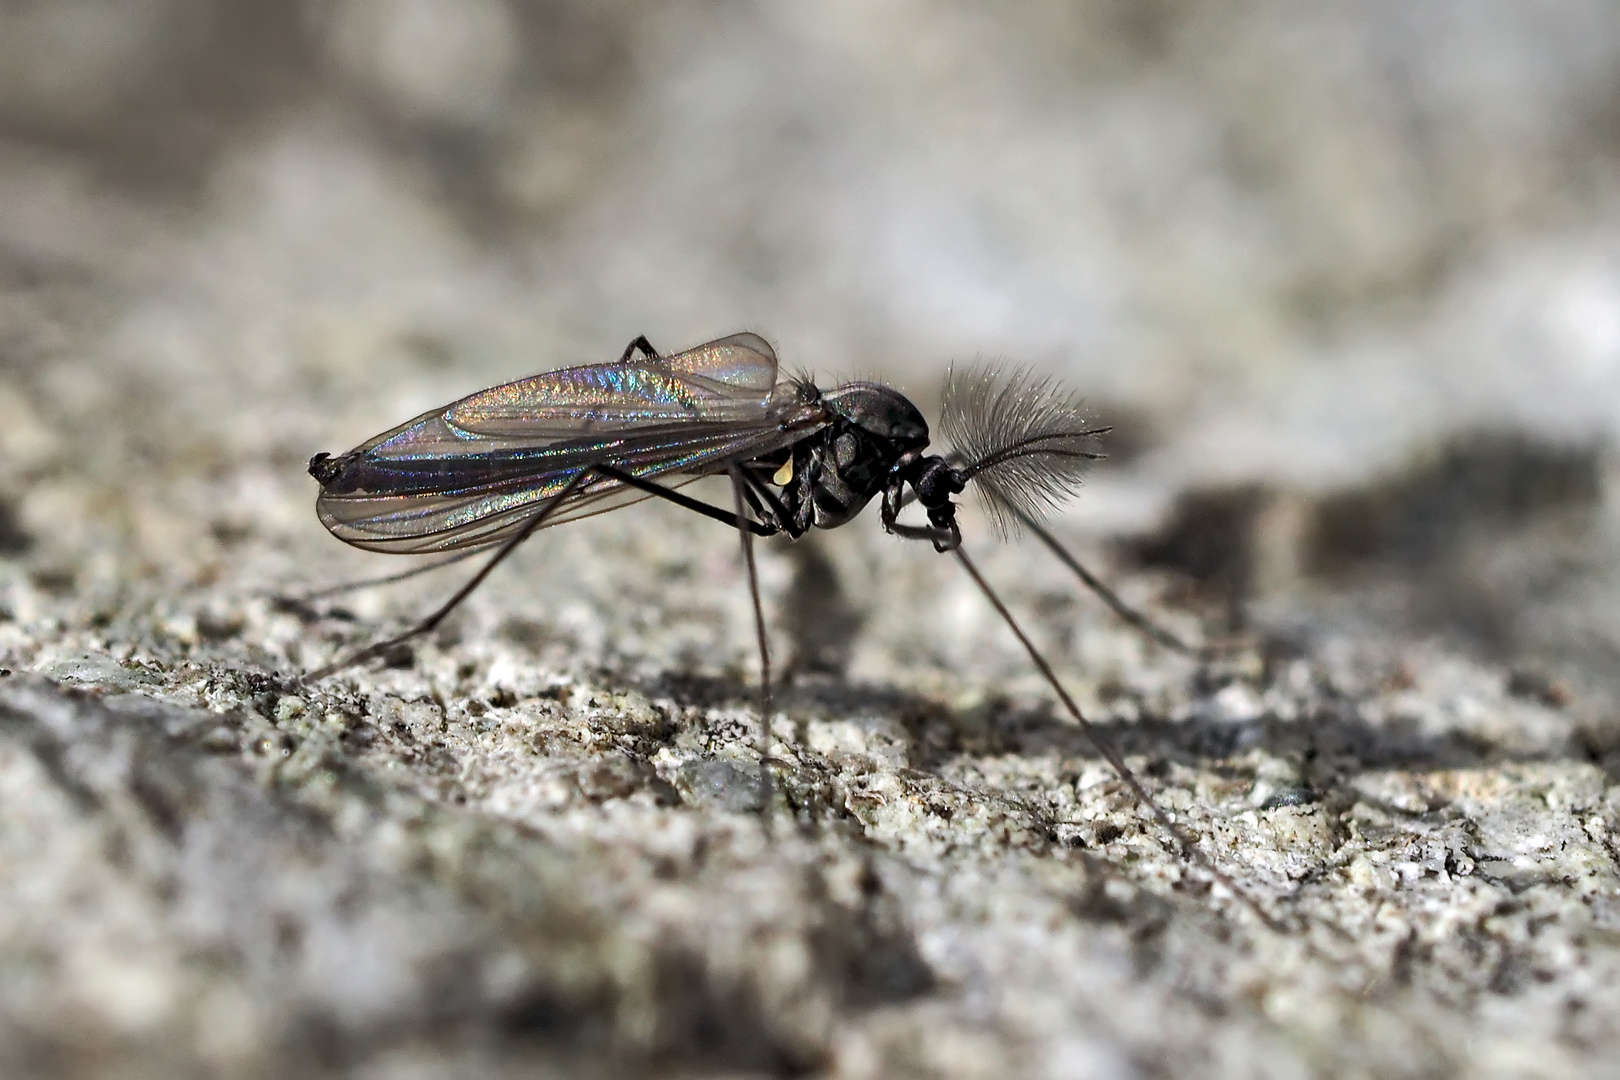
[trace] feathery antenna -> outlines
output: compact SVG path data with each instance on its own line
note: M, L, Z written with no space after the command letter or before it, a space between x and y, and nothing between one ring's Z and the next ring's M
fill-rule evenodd
M961 475L973 479L1000 539L1017 533L1024 521L1039 521L1076 492L1091 461L1103 456L1093 442L1110 428L1091 426L1082 398L1048 378L1020 368L1005 373L994 367L975 365L948 372L941 407L941 431L953 449L965 462Z

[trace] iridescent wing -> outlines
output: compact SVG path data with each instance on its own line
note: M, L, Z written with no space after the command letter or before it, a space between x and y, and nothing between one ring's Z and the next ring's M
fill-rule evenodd
M487 389L379 435L347 454L311 466L324 485L316 507L321 520L338 539L369 550L408 553L475 549L501 542L590 465L605 465L673 487L790 444L827 423L821 406L803 401L794 383L777 384L777 360L769 345L754 334L738 334L674 355L557 370ZM650 496L610 478L593 478L575 489L546 522L546 526L609 510Z

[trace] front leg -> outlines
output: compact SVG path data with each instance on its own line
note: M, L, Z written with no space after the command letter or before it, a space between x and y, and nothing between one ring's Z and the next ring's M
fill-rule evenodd
M942 553L955 550L961 546L961 536L958 528L953 521L950 526L942 528L937 527L917 526L896 523L889 527L888 531L901 538L911 540L925 540L931 542L937 551Z
M902 507L909 501L905 496L904 480L894 479L884 489L881 506L881 518L884 529L892 534L896 532L898 515Z
M905 495L904 482L896 480L885 489L881 506L882 525L886 531L903 539L930 541L939 553L954 550L961 545L961 536L954 514L954 506L947 503L940 514L930 511L930 520L935 523L931 526L913 526L898 522L899 510L910 501Z

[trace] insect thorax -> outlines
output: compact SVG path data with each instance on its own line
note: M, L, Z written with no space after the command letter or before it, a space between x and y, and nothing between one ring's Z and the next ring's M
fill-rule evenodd
M850 383L826 392L821 399L836 417L831 425L792 447L792 477L784 487L784 498L800 531L807 527L834 528L851 520L892 481L894 469L902 459L927 445L929 437L926 421L912 403L894 389L870 383Z

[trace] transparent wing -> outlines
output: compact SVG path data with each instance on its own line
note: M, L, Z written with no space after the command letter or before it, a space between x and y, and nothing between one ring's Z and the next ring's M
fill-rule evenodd
M764 416L777 383L778 360L770 346L756 335L744 333L723 338L671 356L559 369L481 391L373 441L364 448L389 453L397 439L399 452L446 451L445 437L512 438L527 446L546 438L571 438L599 430L617 430L700 419L715 421L748 421ZM418 424L437 416L443 429L429 425L418 433ZM418 438L438 445L419 446Z
M776 385L777 362L767 343L753 334L738 334L668 357L563 369L485 390L382 434L328 464L316 509L324 525L343 541L369 550L408 553L471 549L498 543L590 464L605 464L644 478L672 475L673 486L792 443L825 423L822 408L802 402L794 384ZM613 479L587 481L547 522L548 526L621 506L648 496Z

